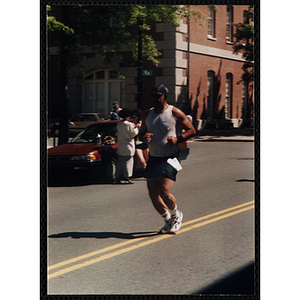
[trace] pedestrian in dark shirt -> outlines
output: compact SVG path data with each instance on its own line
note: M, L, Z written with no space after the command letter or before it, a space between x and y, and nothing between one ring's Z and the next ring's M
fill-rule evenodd
M114 104L113 109L111 113L111 118L109 119L114 120L118 120L120 119L118 114L119 110L119 106L118 104Z

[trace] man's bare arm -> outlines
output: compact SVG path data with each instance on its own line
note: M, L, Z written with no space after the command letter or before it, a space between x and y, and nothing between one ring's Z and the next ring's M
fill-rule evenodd
M169 143L175 144L182 141L177 140L179 139L186 140L188 139L196 134L196 131L194 127L185 114L179 109L175 107L172 109L173 116L178 123L181 128L185 130L184 133L181 134L182 138L178 137L168 137Z

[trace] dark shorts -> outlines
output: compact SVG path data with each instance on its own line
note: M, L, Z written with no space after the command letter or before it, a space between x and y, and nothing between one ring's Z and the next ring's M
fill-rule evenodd
M179 161L179 155L177 154L170 157L154 157L150 155L149 158L145 172L145 178L149 178L162 177L168 178L174 181L176 181L176 176L178 171L167 162L168 159L171 158L177 157Z

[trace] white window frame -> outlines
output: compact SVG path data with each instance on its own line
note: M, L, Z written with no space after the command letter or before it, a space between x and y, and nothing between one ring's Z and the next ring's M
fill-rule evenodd
M233 6L231 5L227 5L227 12L226 29L226 42L230 44L233 44L233 24L232 26L233 20Z
M245 24L249 24L249 12L245 10L244 12L243 10L243 23ZM244 46L248 43L248 39L244 38L243 41L243 46Z
M210 7L208 7L208 36L207 34L208 39L216 41L216 25L215 27L216 19L216 14L214 9Z
M228 120L232 118L232 91L233 77L232 73L227 73L226 76L226 81L225 98L225 119L227 119Z
M214 87L214 82L215 72L211 70L207 72L207 118L208 120L212 120L213 116L213 101L214 93L213 95Z
M248 83L245 81L243 81L242 84L242 101L243 105L242 112L242 119L246 119L247 115L247 109L248 93Z

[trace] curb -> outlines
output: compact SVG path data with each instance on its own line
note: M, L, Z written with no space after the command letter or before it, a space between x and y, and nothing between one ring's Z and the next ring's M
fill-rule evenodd
M245 128L241 129L237 128L233 128L229 129L205 129L197 130L196 135L189 140L191 141L195 141L199 142L206 141L204 142L211 141L225 141L229 142L230 141L234 141L253 142L254 140L254 129L252 128Z
M187 141L190 142L254 142L254 137L237 136L233 137L219 136L218 137L214 136L197 136L199 137L194 137Z

